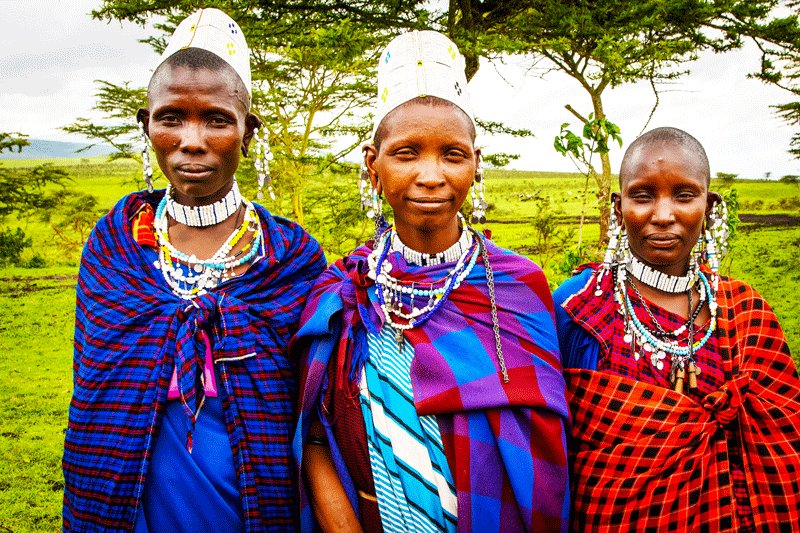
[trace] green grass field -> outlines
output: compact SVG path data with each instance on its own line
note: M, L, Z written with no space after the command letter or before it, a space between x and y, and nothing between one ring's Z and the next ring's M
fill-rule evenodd
M60 528L62 481L60 463L71 385L74 290L79 256L77 250L65 250L53 239L50 227L36 220L20 221L6 221L12 228L16 222L34 239L34 249L46 260L47 269L0 268L0 306L6 309L0 330L0 532L54 531ZM774 182L733 182L738 191L743 215L768 215L772 216L741 224L726 267L733 276L749 282L771 303L779 317L794 354L800 353L800 320L796 313L800 297L800 187ZM525 252L543 265L553 286L567 277L559 268L563 254L543 253L537 245L539 236L532 225L537 218L537 207L549 197L549 209L558 219L557 232L566 233L578 223L584 180L579 175L535 172L488 171L487 196L492 207L489 217L494 240L503 246ZM97 196L102 207L109 208L123 195L135 189L139 170L129 162L108 163L101 159L49 161L68 169L76 189ZM584 231L584 243L597 241L598 232L595 222L589 222ZM1 163L8 168L24 168L34 162L16 160ZM578 235L564 235L564 242L573 247ZM593 203L590 197L588 215L594 215ZM776 222L776 214L784 217ZM560 241L557 234L551 241Z

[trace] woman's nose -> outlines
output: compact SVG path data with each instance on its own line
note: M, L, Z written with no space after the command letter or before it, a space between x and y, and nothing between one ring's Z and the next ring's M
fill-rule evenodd
M444 183L443 170L437 158L429 157L420 160L416 180L418 184L427 187L435 187Z
M675 220L674 215L674 211L671 199L656 199L652 218L653 224L663 225L672 223Z
M204 131L202 125L192 122L187 122L182 130L181 134L180 149L187 152L195 152L204 150L205 146L205 140Z

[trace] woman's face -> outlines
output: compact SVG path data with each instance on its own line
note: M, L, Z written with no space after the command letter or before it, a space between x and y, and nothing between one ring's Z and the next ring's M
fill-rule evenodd
M435 253L445 250L458 239L459 233L457 214L465 199L476 175L479 153L474 144L474 129L468 116L456 107L448 105L433 105L412 101L395 109L384 119L383 128L384 132L379 150L373 145L365 146L365 160L373 185L393 209L395 230L406 245L421 252Z
M657 143L644 146L632 156L622 175L621 192L614 195L614 208L618 217L622 220L627 231L631 252L643 262L663 272L673 275L683 275L688 267L689 257L701 233L704 220L712 205L715 196L708 191L708 179L699 157L682 146L672 143Z
M152 86L148 95L149 110L141 110L139 117L143 122L156 154L159 166L173 187L176 201L188 205L204 205L219 200L230 190L241 153L246 153L246 147L252 137L255 117L248 114L236 90L236 81L229 72L181 67L170 67L160 74L161 79Z

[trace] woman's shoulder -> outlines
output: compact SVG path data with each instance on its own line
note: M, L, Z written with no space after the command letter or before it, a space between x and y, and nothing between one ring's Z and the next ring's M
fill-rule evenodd
M596 263L589 263L579 267L574 271L572 276L564 281L553 293L554 303L559 306L572 296L581 291L587 284L593 275L596 269Z

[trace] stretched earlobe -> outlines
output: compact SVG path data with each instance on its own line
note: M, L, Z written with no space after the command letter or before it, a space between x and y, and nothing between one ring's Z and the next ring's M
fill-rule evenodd
M144 108L139 108L136 114L136 118L137 122L141 125L143 130L145 134L149 137L149 123L150 113L148 109Z
M263 125L263 121L257 116L251 113L246 117L245 124L245 131L242 142L241 150L243 155L246 157L248 156L250 142L252 141L256 133Z

